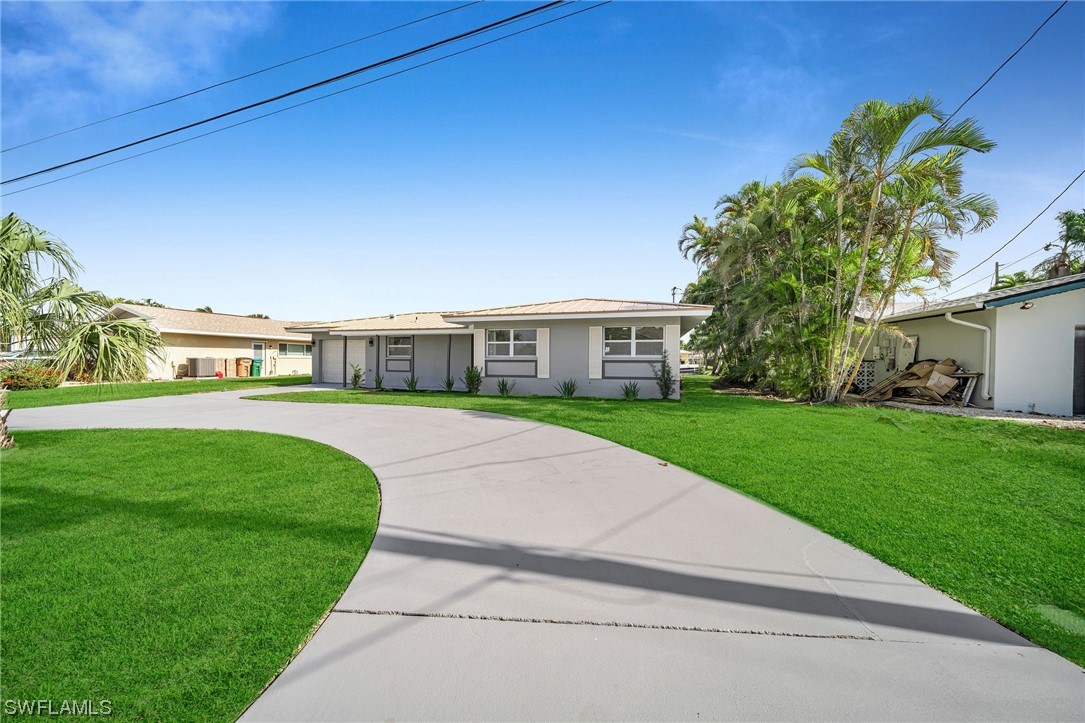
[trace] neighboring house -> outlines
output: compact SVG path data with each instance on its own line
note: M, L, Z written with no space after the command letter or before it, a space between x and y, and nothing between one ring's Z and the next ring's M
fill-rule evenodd
M1061 415L1085 415L1085 274L1078 274L936 303L887 316L883 321L899 329L908 339L883 331L868 352L864 366L873 369L873 381L879 381L914 360L954 358L961 367L983 373L972 403L994 409Z
M174 379L188 375L188 358L236 359L240 358L263 359L263 376L310 374L312 369L312 342L309 334L289 332L284 327L295 323L269 319L122 303L112 306L110 313L119 317L148 318L161 335L164 345L164 360L151 359L147 376L152 379Z
M710 315L711 306L599 299L577 299L461 312L424 312L299 325L290 330L312 334L314 346L314 382L347 385L353 364L365 370L364 387L373 388L380 373L384 388L405 388L405 379L415 375L421 389L441 389L443 380L451 376L462 391L464 370L472 364L484 371L483 393L495 393L498 378L516 382L515 394L555 395L558 382L575 378L582 396L620 396L623 383L637 380L642 397L658 397L651 366L659 364L665 349L677 377L681 337Z

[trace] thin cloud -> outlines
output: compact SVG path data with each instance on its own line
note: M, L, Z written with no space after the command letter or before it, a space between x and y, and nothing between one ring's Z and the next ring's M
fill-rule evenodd
M266 30L276 10L268 3L148 3L137 4L119 3L5 3L2 29L2 63L4 123L8 131L43 122L51 125L61 120L78 121L114 108L122 99L131 102L159 96L218 71L227 52L244 38Z
M715 92L717 102L739 109L744 114L762 118L768 123L785 126L794 123L800 124L821 118L827 110L830 85L824 78L815 77L804 67L794 64L773 64L769 62L756 62L746 64L719 68Z

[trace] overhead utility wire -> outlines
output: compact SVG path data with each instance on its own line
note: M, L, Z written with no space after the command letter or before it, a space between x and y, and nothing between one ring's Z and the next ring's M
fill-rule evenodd
M1037 221L1045 214L1061 199L1082 176L1085 176L1085 168L1082 168L1082 172L1076 175L1073 180L1068 183L1051 202L1044 206L1044 210L1035 215L1029 223L1025 224L1023 228L1012 236L1009 241L1001 245L979 263L961 274L958 278L968 276L973 271L981 267L993 258L1002 250L1015 241ZM961 287L966 289L969 287Z
M1032 33L1010 56L990 74L986 80L962 102L942 123L942 126L946 124L969 102L1008 64L1029 44L1046 25L1052 19L1068 4L1069 0L1064 0Z
M961 111L964 107L969 102L984 89L1004 67L1008 64L1033 40L1040 31L1070 0L1064 0L1061 4L1036 28L1028 38L989 75L987 79L974 90L965 100L961 102L955 110L947 116L932 130L936 131L947 126L954 116ZM903 163L903 158L892 165L889 172L893 171Z
M1025 41L998 66L988 77L985 81L981 84L967 97L959 104L957 108L944 119L936 128L945 127L953 117L958 113L993 80L996 75L1017 56L1060 11L1067 5L1069 0L1064 0L1054 11L1041 22ZM993 254L986 259L956 278L961 278L967 275L991 258L995 255ZM1020 235L1029 226L1025 226L1014 238ZM967 286L949 293L954 293L969 286ZM1072 186L1077 179L1069 184ZM1065 189L1059 194L1060 198ZM1034 218L1029 225L1037 219ZM1006 245L1014 240L1013 238ZM999 251L1006 246L1004 245Z
M3 153L25 147L107 122L171 103L220 87L349 46L441 16L459 11L484 2L484 0L474 0L465 4L435 13L342 43L231 78L166 99L65 130L12 146L0 150Z
M385 79L391 78L501 41L609 4L615 0L602 0L604 1L561 16L437 58L405 68L371 80L270 112L184 139L145 151L121 158L68 175L16 190L0 194L0 198L7 197L89 173L101 169L212 135L265 118L370 85Z
M1002 270L1008 269L1030 257L1045 250L1043 246L1040 248L1012 262L1001 266ZM952 290L954 294L972 287L987 280L987 276L984 276L975 281L971 282L967 285ZM997 283L997 278L996 278L993 283Z
M88 161L206 124L343 80L347 78L415 56L466 38L472 37L564 4L567 0L555 0L544 5L508 17L392 57L259 101L166 131L102 151L3 181L0 181L0 185L21 181Z

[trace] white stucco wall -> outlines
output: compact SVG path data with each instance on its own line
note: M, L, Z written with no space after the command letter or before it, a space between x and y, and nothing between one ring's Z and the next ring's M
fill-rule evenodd
M1072 412L1074 334L1076 325L1085 325L1085 288L1032 300L1033 307L1026 310L1017 304L996 308L999 332L995 345L995 362L997 369L995 392L995 406L999 410L1030 411L1030 404L1035 404L1034 412L1069 416Z
M984 336L983 331L948 322L942 314L928 318L893 323L904 335L919 337L915 360L932 359L940 361L947 358L955 359L960 366L969 371L983 371ZM972 323L988 326L991 330L993 352L1001 333L1000 322L995 310L978 310L980 311L954 313L954 317ZM887 370L886 359L875 361L875 380L879 381L905 367L899 363ZM980 392L983 384L978 384L970 402L976 406L989 408L993 406L992 401L982 400ZM990 389L994 391L998 372L992 363L990 383ZM894 339L893 343L897 351L896 359L901 359L901 339ZM866 355L867 360L872 358L871 350Z

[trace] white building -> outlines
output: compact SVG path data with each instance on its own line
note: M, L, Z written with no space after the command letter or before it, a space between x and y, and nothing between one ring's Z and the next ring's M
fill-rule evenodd
M915 360L953 358L966 369L983 373L972 403L999 410L1033 412L1055 415L1085 415L1085 274L1078 274L913 308L884 318L886 323L899 329L908 339L883 332L865 357L864 366L872 369L877 382Z

